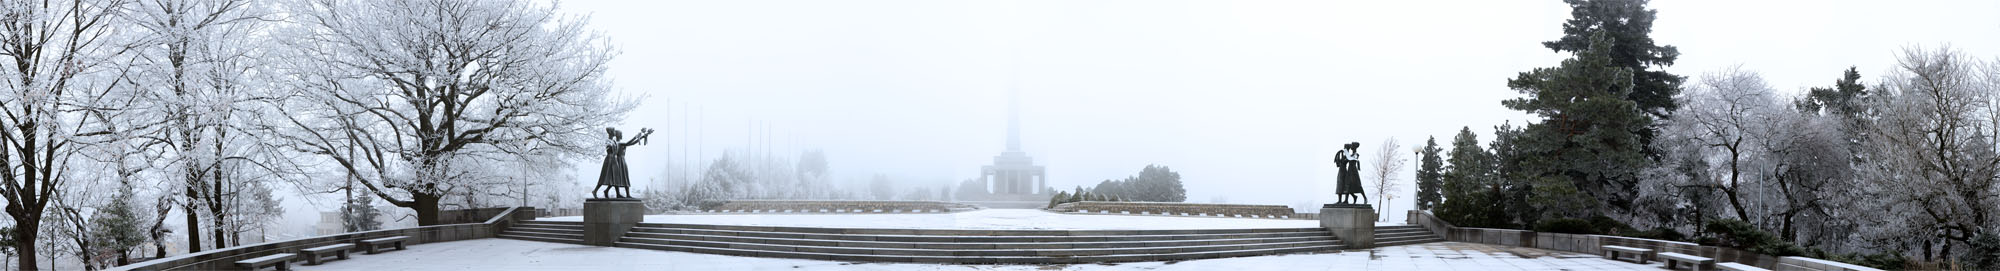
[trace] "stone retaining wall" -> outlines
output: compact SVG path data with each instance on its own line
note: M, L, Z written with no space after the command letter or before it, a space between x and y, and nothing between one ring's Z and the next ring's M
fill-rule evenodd
M927 213L946 213L979 209L975 205L930 201L811 201L789 200L732 200L702 211L708 213L746 213L769 214L824 214L829 213L852 214L860 214Z
M1545 233L1522 230L1456 227L1424 211L1412 210L1408 214L1409 223L1419 225L1452 241L1526 247L1601 255L1601 245L1614 245L1652 249L1656 252L1674 252L1712 258L1719 262L1734 262L1763 268L1783 271L1816 270L1782 265L1779 258L1726 247L1702 246L1694 243L1600 235ZM1829 261L1800 257L1784 257L1806 259L1823 262ZM1851 269L1856 270L1874 270L1870 269Z
M1831 261L1812 258L1789 256L1780 259L1779 265L1781 270L1798 270L1821 271L1845 271L1849 270L1860 271L1880 271L1878 269Z
M1278 205L1211 204L1187 203L1085 201L1060 204L1049 210L1064 213L1112 214L1133 215L1196 216L1289 219L1297 213L1288 206Z
M461 210L441 212L441 221L463 220L478 214L492 214L488 219L473 222L336 234L254 244L205 251L152 260L116 267L109 270L240 270L233 263L241 260L281 253L297 253L301 249L341 243L355 243L359 240L393 236L407 236L411 238L406 245L486 238L492 237L521 220L532 220L535 213L532 207L511 207ZM357 256L358 260L366 260L367 256Z

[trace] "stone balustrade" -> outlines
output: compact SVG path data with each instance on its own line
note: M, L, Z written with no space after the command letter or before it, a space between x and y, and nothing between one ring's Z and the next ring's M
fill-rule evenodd
M115 267L109 270L237 270L236 261L281 253L298 253L303 249L335 244L351 244L359 240L397 236L407 236L409 245L494 237L498 233L520 221L533 219L533 207L511 207L507 208L489 208L445 211L440 213L440 221L459 223L336 234L237 246L168 257ZM467 221L477 215L488 215L488 219Z
M732 200L702 211L706 213L744 213L767 214L891 214L903 213L945 213L974 210L979 207L964 204L930 201L818 201L796 200Z
M1115 202L1085 201L1060 204L1048 210L1065 213L1142 215L1220 217L1289 219L1295 216L1296 212L1288 206L1278 205L1213 204L1146 202Z

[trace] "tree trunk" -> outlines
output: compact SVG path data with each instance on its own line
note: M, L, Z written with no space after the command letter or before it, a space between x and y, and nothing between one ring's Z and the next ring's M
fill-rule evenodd
M1732 145L1728 147L1730 154L1730 169L1731 173L1730 180L1730 187L1725 191L1734 210L1740 220L1756 225L1747 214L1739 198L1738 191L1740 188L1740 174L1741 172L1739 168L1741 154L1736 145ZM1741 139L1738 139L1735 144L1741 144Z
M186 215L186 231L188 239L188 252L191 253L202 251L200 231L199 227L198 214L195 210L197 205L194 201L194 196L197 191L195 187L188 187L187 192L190 196L189 202L183 205L183 210Z
M436 225L440 224L439 217L439 203L440 195L434 195L419 193L412 193L412 205L410 206L417 214L419 226L423 226Z
M226 241L227 234L224 224L224 216L223 212L216 210L211 210L212 218L212 227L215 245L218 249L226 247L228 243ZM220 209L211 207L211 209Z
M1793 226L1793 220L1797 213L1788 213L1782 216L1780 234L1783 241L1790 242L1796 242L1796 232Z
M227 241L229 238L228 230L225 224L227 220L228 207L225 202L222 185L224 184L222 175L218 173L209 174L212 181L211 192L207 198L212 220L215 245L218 249L229 246Z
M38 270L37 265L37 249L35 242L38 233L36 225L39 225L39 214L14 214L10 213L16 221L15 227L12 232L13 236L16 241L13 248L20 256L20 264L18 270L27 271L33 271Z

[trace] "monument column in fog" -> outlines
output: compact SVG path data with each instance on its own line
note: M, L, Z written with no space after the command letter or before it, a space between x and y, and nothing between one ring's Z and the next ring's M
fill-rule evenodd
M1041 193L1046 184L1044 168L1033 163L1033 159L1025 154L1021 149L1019 122L1019 104L1017 94L1010 93L1006 148L1000 155L994 157L994 164L982 167L982 179L995 197L1003 199L1041 202L1046 201L1046 197L1032 197Z

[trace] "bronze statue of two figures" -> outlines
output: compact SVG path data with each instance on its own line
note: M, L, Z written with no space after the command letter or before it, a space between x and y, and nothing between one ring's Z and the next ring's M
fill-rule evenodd
M629 140L621 142L621 132L614 128L605 128L609 139L606 145L606 154L597 185L592 191L593 195L602 198L609 198L614 191L618 192L615 198L632 198L629 194L629 171L625 159L625 149L630 146L644 144L653 130L642 128L640 133ZM601 188L604 192L605 196L598 196L598 192Z
M1335 161L1338 168L1336 194L1338 199L1337 204L1367 204L1367 198L1363 189L1359 174L1360 164L1358 150L1359 142L1352 142L1344 145L1342 150L1336 153ZM1358 202L1350 201L1359 198Z

